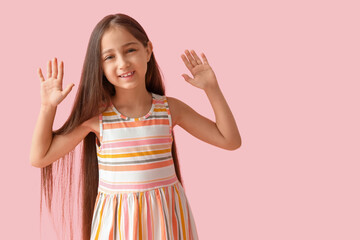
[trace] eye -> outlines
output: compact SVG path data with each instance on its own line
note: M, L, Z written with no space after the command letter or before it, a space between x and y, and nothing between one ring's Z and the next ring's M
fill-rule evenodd
M132 51L136 51L136 49L129 49L128 52Z
M104 58L105 61L113 56L108 56Z

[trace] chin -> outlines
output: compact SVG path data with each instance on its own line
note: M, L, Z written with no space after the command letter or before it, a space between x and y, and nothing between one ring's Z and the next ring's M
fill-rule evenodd
M131 83L128 84L114 85L115 89L125 90L129 90L136 89L138 86L138 84L129 84Z

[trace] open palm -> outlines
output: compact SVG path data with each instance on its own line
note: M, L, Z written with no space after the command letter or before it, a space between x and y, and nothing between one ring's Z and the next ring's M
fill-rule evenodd
M206 57L204 53L201 54L203 61L203 63L201 60L197 55L194 50L191 51L191 55L188 50L185 51L186 57L183 53L181 56L186 66L189 70L193 76L193 78L190 77L186 74L182 74L185 80L194 86L202 89L206 89L206 88L217 84L217 82L215 74L208 62Z
M47 72L47 80L45 80L42 73L41 68L38 69L38 73L41 81L41 104L48 106L56 107L68 94L71 90L74 84L69 84L64 90L62 89L63 81L63 61L60 62L59 71L58 70L57 60L55 57L53 61L48 61Z

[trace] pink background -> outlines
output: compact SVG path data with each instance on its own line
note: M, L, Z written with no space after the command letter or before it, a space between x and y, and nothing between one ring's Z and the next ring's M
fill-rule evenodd
M106 15L119 12L129 14L142 24L154 45L154 52L165 78L167 95L177 97L208 118L215 120L209 101L204 93L183 80L181 73L189 73L179 56L186 49L194 49L197 53L204 52L216 74L221 88L236 119L243 142L242 147L234 151L223 150L198 140L179 127L174 127L186 193L193 211L200 239L242 239L251 240L274 239L278 240L299 239L360 239L359 144L360 127L359 96L360 61L359 6L358 1L264 1L180 1L66 1L9 1L0 3L1 49L1 88L2 164L0 177L1 189L1 239L40 239L39 221L40 169L31 166L29 162L30 143L40 107L40 83L36 70L39 66L46 73L46 62L54 56L65 63L64 85L75 83L73 90L58 108L53 129L59 128L67 118L77 89L86 49L92 29ZM49 220L43 220L42 239L55 239L55 232Z

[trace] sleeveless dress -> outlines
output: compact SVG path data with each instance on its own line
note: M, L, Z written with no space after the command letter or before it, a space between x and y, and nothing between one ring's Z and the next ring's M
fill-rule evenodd
M99 116L100 128L100 139L96 139L96 144L99 172L99 180L98 191L92 219L91 232L91 240L198 240L197 232L192 212L184 190L176 175L171 149L173 140L171 122L171 117L166 96L152 93L152 106L150 110L145 116L138 118L127 117L120 113L112 104Z

